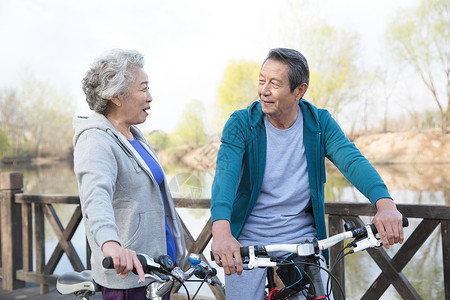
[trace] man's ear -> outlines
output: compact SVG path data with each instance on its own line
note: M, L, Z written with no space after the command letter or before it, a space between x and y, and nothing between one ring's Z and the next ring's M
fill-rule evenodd
M294 92L296 93L296 99L300 100L304 95L306 92L308 88L308 85L305 83L303 83L296 87L296 88Z

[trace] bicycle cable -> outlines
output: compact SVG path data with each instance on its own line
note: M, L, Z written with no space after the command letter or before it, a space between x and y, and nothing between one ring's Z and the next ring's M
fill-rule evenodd
M332 278L337 285L343 297L343 299L346 299L345 295L345 291L344 291L342 286L339 281L330 271L323 267L314 263L302 262L301 262L297 264L302 264L312 266L320 269L324 271L328 274L329 278ZM331 291L327 291L329 290L327 288L326 295L329 300L329 296L331 295ZM305 273L308 277L309 278L310 278L308 274L306 273Z
M171 277L178 281L185 290L186 292L187 300L191 300L189 292L183 281L182 281L178 278L175 276L174 276L169 272L165 270L160 270L164 272L161 273L165 273L167 275L171 275ZM172 287L169 293L170 293L173 287L172 285Z
M200 290L202 286L206 281L207 280L206 277L202 280L201 281L201 282L198 288L197 289L197 290L192 298L192 300L194 300ZM196 280L195 280L195 281L199 282ZM188 281L190 281L189 279Z

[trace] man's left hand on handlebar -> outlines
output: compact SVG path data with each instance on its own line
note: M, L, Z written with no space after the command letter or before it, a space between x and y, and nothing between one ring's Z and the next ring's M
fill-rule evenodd
M211 249L214 255L216 263L223 268L226 275L237 273L239 275L241 275L243 270L242 257L241 259L240 250L241 245L232 235L230 229L229 221L225 220L216 220L213 224L212 228L213 240L211 245Z
M401 213L397 210L396 206L393 200L389 198L381 198L376 203L377 212L372 222L376 227L382 242L386 249L389 249L392 244L398 243L402 243L404 240L404 234L402 224L402 217Z

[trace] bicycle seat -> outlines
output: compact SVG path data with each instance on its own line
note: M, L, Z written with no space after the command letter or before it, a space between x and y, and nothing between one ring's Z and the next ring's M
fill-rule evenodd
M57 281L56 288L60 294L70 294L79 292L83 291L84 292L89 292L93 294L96 292L100 291L99 286L93 281L91 271L89 270L85 270L81 272L71 272L65 273L58 277Z

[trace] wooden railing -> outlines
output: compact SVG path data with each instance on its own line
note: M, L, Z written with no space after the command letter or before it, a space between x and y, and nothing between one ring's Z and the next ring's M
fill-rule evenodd
M26 282L40 283L42 293L46 293L50 285L55 285L57 277L53 272L65 252L74 270L79 271L90 267L89 262L84 266L71 240L82 218L78 195L43 195L22 193L22 173L0 173L1 225L1 261L2 289L13 290L24 286ZM445 299L450 300L450 206L440 205L415 205L397 204L398 209L405 217L423 219L392 259L383 249L369 250L370 255L380 268L382 272L362 297L362 299L379 299L391 283L403 299L421 299L420 295L409 282L402 270L436 227L440 225L442 240L443 266ZM342 232L344 222L353 221L358 225L364 224L358 216L374 216L375 210L371 204L325 202L325 211L328 216L328 231L330 235ZM203 253L212 236L209 219L198 237L194 239L184 222L183 227L188 253ZM44 220L48 221L58 239L58 243L46 264ZM174 199L176 207L210 209L210 199L179 199ZM74 205L75 209L68 223L64 228L53 206L55 204ZM345 288L345 269L343 260L336 266L335 273L337 278ZM219 287L212 287L212 291L216 299L225 299L224 290ZM331 248L330 257L333 258L343 247L342 243ZM333 287L334 299L342 299L341 294ZM87 247L87 257L90 257L89 247ZM33 248L33 232L35 237L35 243ZM35 259L35 266L33 270L33 255ZM207 261L202 254L202 260Z

